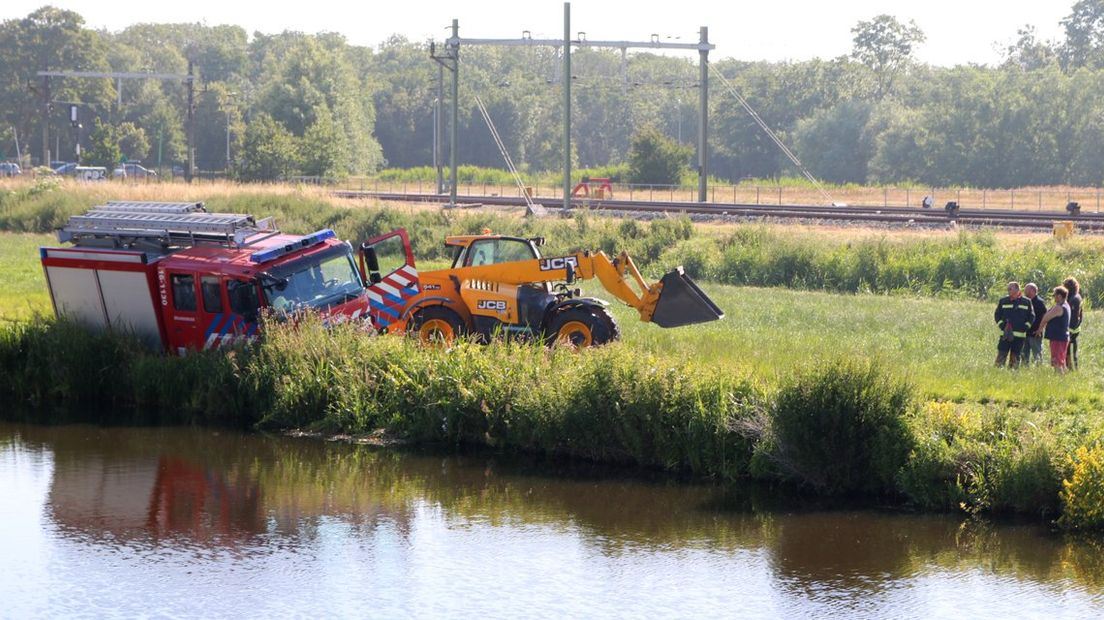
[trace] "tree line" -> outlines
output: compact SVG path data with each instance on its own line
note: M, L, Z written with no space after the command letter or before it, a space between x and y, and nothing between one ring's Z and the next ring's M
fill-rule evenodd
M913 58L926 36L916 25L883 14L855 24L850 55L789 63L716 59L712 64L818 177L837 183L913 183L983 187L1104 184L1104 0L1078 0L1063 20L1064 38L1042 42L1031 25L1021 28L997 65L930 66ZM249 34L241 27L192 24L136 24L116 33L89 29L79 13L46 6L23 18L0 22L0 159L14 158L17 139L23 151L40 158L44 87L37 70L133 71L184 74L190 61L196 70L195 149L198 169L228 170L244 180L267 180L293 175L346 176L372 173L384 167L412 167L432 164L439 70L429 57L428 44L396 36L373 48L352 45L339 34ZM574 51L572 157L577 166L628 165L642 145L677 159L673 168L692 169L698 122L698 71L696 59L586 48ZM503 168L503 159L475 102L480 97L512 158L526 172L557 170L562 164L562 61L551 48L461 48L457 160L464 164ZM123 81L120 93L111 79L51 79L50 149L72 155L79 139L87 158L127 158L165 167L185 160L186 89L175 81ZM793 175L796 169L714 75L710 82L710 174L728 181ZM68 102L80 103L80 128L69 124ZM671 164L643 168L671 170Z

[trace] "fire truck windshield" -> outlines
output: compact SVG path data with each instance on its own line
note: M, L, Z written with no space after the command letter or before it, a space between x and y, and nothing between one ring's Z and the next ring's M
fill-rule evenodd
M342 245L309 257L272 268L261 280L262 287L271 307L278 312L291 312L305 308L321 309L350 300L363 293L363 285L358 271L355 266L351 249L348 245Z

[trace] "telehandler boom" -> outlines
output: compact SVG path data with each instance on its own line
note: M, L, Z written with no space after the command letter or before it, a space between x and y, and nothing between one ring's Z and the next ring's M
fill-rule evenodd
M669 328L721 319L725 314L679 267L664 275L659 282L647 284L629 255L623 252L613 259L601 251L581 251L564 256L542 257L539 250L544 238L525 238L486 234L446 237L445 244L456 249L451 269L417 272L407 232L401 229L363 243L360 262L368 288L372 319L388 332L415 332L423 341L446 340L471 333L486 339L495 334L523 334L549 343L566 342L577 347L603 344L619 338L619 329L604 300L581 296L580 290L571 288L575 281L597 279L608 292L637 311L641 320Z

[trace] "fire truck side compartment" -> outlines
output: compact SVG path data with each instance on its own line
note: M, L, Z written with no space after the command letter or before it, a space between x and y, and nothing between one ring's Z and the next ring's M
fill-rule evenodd
M146 256L139 252L109 251L82 249L42 248L42 260L56 315L82 324L94 329L133 334L153 349L163 347L162 328L155 302L158 296L151 265L146 264Z

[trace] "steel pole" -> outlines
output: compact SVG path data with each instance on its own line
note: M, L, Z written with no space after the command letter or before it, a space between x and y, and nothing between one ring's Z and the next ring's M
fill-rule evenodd
M50 162L49 135L50 103L51 98L50 91L50 80L49 76L43 76L43 104L42 131L42 160L41 165L45 166L49 166Z
M230 149L230 138L231 124L230 111L228 108L226 111L226 152L224 170L229 171L231 158Z
M708 127L708 28L703 25L700 29L700 41L701 47L700 52L700 114L699 125L698 158L699 173L698 202L707 202L708 162L708 147L707 143Z
M191 183L194 175L195 157L194 146L194 91L193 62L189 60L188 65L187 96L187 109L186 113L187 125L186 137L187 145L187 153L185 169L185 178L186 182Z
M457 187L458 183L457 166L458 120L459 47L458 26L458 19L452 19L452 39L450 44L452 59L452 86L450 144L450 205L455 207L457 203Z
M443 133L442 125L443 123L443 115L442 106L444 94L443 80L444 68L441 64L438 64L437 98L434 109L434 147L433 159L436 175L436 193L441 195L444 191L444 184L441 151L441 145Z
M564 2L563 74L564 114L563 142L564 160L563 169L564 173L563 180L563 208L565 212L570 209L571 157L571 139L570 135L571 123L571 83L572 79L571 68L570 7L570 2Z

